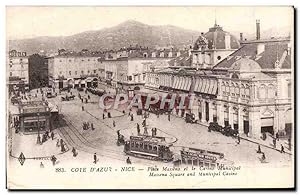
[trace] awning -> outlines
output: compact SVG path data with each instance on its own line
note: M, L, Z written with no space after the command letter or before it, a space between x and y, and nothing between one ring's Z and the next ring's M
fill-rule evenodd
M209 94L216 95L217 89L217 79L213 78L203 78L199 77L197 78L196 79L195 86L194 90L195 92Z

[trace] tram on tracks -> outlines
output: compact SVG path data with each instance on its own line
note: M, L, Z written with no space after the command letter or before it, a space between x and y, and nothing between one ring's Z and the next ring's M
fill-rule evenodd
M124 150L126 154L142 158L150 159L151 160L168 161L172 161L173 159L173 154L170 149L171 144L166 143L164 137L156 137L141 135L137 136L130 136L129 140L125 141Z
M188 165L212 168L218 167L224 165L232 165L233 163L224 158L224 153L222 153L206 150L195 148L177 146L173 146L172 144L166 142L164 137L153 136L145 135L139 135L137 136L130 136L129 140L124 140L124 152L128 155L140 158L143 158L151 160L170 162L173 162L174 166L178 166L182 164L186 164ZM174 148L180 147L182 148L179 152ZM175 160L174 156L181 156ZM119 136L119 138L124 139L124 136Z

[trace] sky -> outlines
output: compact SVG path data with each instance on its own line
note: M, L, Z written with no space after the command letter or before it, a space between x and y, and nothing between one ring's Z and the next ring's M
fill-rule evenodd
M7 6L6 9L6 33L8 39L15 39L30 38L38 36L67 36L86 31L100 29L114 26L127 20L134 20L151 25L172 25L202 32L207 32L209 27L213 26L216 20L219 25L225 30L231 32L255 33L255 20L260 18L261 28L262 31L270 28L293 27L293 9L290 7L205 7L198 6L190 7L91 7L62 7L52 7L38 6L32 7L28 6L22 7Z

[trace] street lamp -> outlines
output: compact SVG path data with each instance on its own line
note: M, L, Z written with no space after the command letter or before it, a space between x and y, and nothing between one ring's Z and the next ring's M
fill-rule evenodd
M39 112L37 113L38 119L38 123L37 128L38 126L38 131L37 144L41 144L40 132L40 128L39 117L40 113Z

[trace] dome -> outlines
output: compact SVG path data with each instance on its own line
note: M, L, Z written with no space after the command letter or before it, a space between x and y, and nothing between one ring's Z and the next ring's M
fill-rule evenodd
M252 60L244 57L240 59L233 63L231 67L230 66L230 70L242 72L260 72L261 70L261 68L259 64L253 60Z
M210 28L209 27L209 31L203 35L200 36L196 41L194 47L194 49L197 49L202 48L198 46L201 45L206 42L207 42L208 49L226 49L225 40L226 35L228 35L230 38L230 49L238 49L240 46L240 44L237 38L229 33L225 31L223 31L223 28L218 25L215 24L214 27Z

